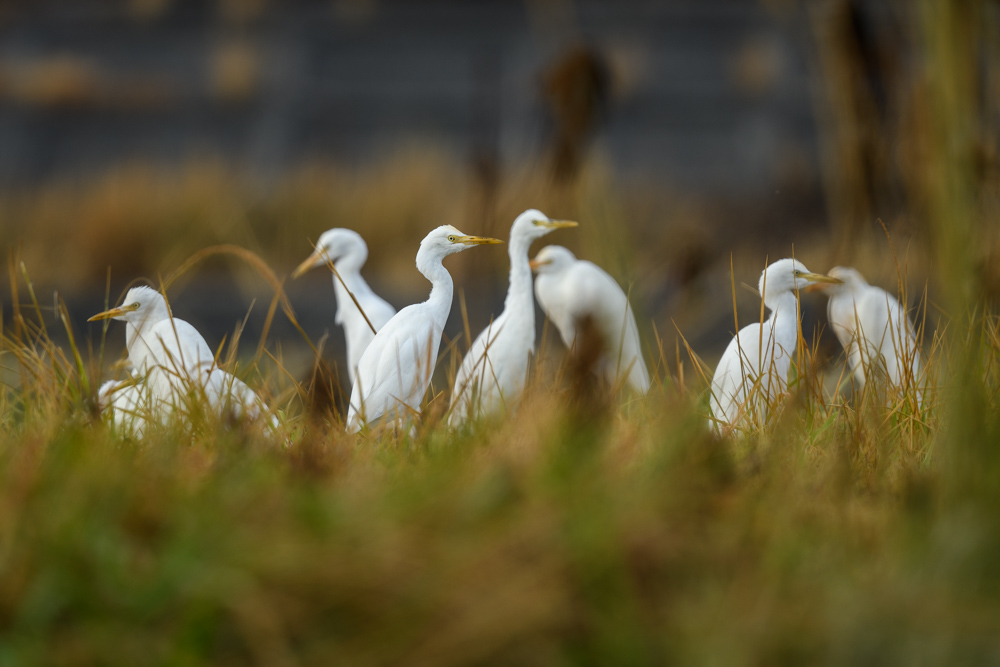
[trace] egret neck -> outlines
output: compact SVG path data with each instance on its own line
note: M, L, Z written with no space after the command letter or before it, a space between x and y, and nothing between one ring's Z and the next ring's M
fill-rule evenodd
M771 310L771 314L764 326L765 337L762 344L767 347L774 346L773 350L765 350L773 353L773 363L780 379L784 382L787 371L781 369L790 365L791 356L795 350L798 338L798 301L794 292L784 290L774 295L765 295L764 305ZM772 370L767 368L755 369L758 373L766 373ZM757 341L745 341L741 344L757 345ZM766 354L762 358L769 358Z
M535 331L533 285L528 253L531 245L535 239L526 235L511 235L509 250L510 269L509 274L509 287L504 304L504 313L518 313L518 317L512 319L531 332L531 351L534 351L534 329ZM511 326L511 320L505 320L505 326Z
M443 329L451 309L453 297L453 281L451 275L443 266L444 253L437 247L422 244L416 258L416 268L432 283L432 289L426 303L431 313L438 331Z

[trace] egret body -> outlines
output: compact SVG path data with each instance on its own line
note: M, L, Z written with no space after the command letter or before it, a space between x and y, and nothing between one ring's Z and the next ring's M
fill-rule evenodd
M110 380L103 383L98 390L97 402L100 413L108 415L115 431L122 435L127 435L139 438L143 436L146 426L146 413L149 403L143 393L143 386L136 384L131 384L127 381Z
M770 405L786 390L788 373L798 338L799 317L797 291L812 283L840 283L838 279L820 274L810 273L802 263L793 259L783 259L770 264L760 276L759 288L764 304L771 312L767 320L748 325L739 330L727 347L716 369L712 382L711 408L716 428L721 424L736 425L743 419L756 419L762 422L767 416Z
M368 248L360 234L348 229L334 227L320 236L314 252L295 269L291 277L297 278L312 268L331 263L336 271L332 278L336 304L335 324L342 325L345 334L348 370L351 385L355 383L356 369L363 353L375 335L395 313L395 309L372 290L361 275L361 270L368 257Z
M384 416L398 423L419 412L420 402L429 384L437 359L441 336L451 308L453 296L453 280L442 264L444 257L481 244L502 243L496 239L465 235L453 226L445 225L432 230L422 241L416 256L416 267L433 285L427 301L403 308L378 332L361 357L351 395L347 424L349 430L356 431Z
M589 318L601 339L604 350L596 370L613 385L623 378L634 390L643 393L649 389L650 381L641 350L641 344L634 316L626 295L614 279L605 271L591 262L577 259L568 249L560 246L545 246L529 264L539 273L535 283L535 294L542 309L557 328L565 345L569 348L573 347L580 322Z
M464 358L455 380L449 422L453 427L470 418L490 414L512 405L522 393L527 374L530 355L534 350L535 336L534 301L531 270L528 253L533 242L556 229L577 226L576 222L551 220L539 211L531 209L518 216L512 224L508 251L510 260L509 286L502 313L475 340Z
M869 284L854 268L835 267L828 273L842 282L823 285L822 290L829 295L828 317L833 330L847 354L849 363L859 387L864 387L870 376L882 374L894 387L916 386L921 374L921 361L912 325L904 308L896 298L883 289ZM918 405L922 399L920 391L916 390Z
M267 408L251 389L238 379L215 365L215 358L201 334L186 321L173 317L163 296L152 288L142 286L129 289L122 306L94 315L88 321L112 318L126 322L126 343L129 359L137 374L145 377L145 388L151 401L150 410L165 421L173 411L183 407L188 396L193 393L206 400L210 409L216 413L256 419Z

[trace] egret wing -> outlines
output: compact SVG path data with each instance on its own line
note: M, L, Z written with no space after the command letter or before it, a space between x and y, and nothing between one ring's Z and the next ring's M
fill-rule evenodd
M357 381L352 389L351 402L348 420L349 424L355 424L359 413L363 413L366 421L372 422L388 412L398 409L401 403L416 409L427 388L437 359L440 332L430 317L422 317L418 304L401 311L376 336L363 354L358 367Z

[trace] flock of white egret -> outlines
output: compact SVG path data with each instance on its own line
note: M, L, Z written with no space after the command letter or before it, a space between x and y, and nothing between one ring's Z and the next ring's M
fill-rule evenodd
M511 228L508 250L510 262L509 285L503 312L474 340L458 371L452 392L449 426L513 409L524 389L535 344L534 299L558 330L566 348L574 348L581 325L589 326L603 346L592 369L612 386L644 394L651 383L629 297L606 271L560 246L546 246L529 261L531 243L558 229L576 227L576 222L551 219L532 208L517 216ZM720 431L739 426L745 420L762 420L787 388L788 375L799 335L798 290L819 288L829 295L828 317L860 387L877 375L882 382L913 389L919 402L920 357L912 325L899 301L884 290L868 284L855 269L836 267L827 275L812 273L798 260L784 259L771 263L760 276L759 290L770 317L740 329L724 351L711 383L711 424ZM360 274L369 250L358 232L335 227L321 235L313 253L294 270L293 278L321 265L332 268L337 323L344 328L348 370L352 386L346 428L355 432L382 419L402 426L418 413L436 364L442 335L453 301L453 279L442 263L444 257L479 245L502 243L497 239L468 235L447 224L431 231L423 240L416 255L416 267L431 283L429 299L397 311L371 289ZM105 382L98 399L114 425L140 436L149 418L165 421L179 411L209 410L223 417L253 420L269 414L268 424L278 424L264 403L245 383L221 369L203 337L191 324L172 316L164 295L147 286L129 289L122 305L93 316L90 321L110 318L126 321L126 343L132 378L123 382ZM537 273L532 290L532 269Z

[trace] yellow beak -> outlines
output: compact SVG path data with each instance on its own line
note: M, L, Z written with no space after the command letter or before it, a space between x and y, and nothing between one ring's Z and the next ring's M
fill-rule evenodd
M842 284L843 280L822 274L810 273L802 274L799 277L810 281L810 284L806 286L805 291L810 293L824 289L825 285L832 284Z
M579 222L568 220L535 220L533 224L546 228L552 229L577 227Z
M327 261L328 257L325 252L317 249L293 271L292 277L294 280L319 264Z
M551 263L551 260L543 260L533 259L529 261L529 265L532 270L536 270L543 266Z
M128 306L121 306L97 314L87 319L87 321L90 322L112 318L123 315L138 309L139 305L137 304L133 304Z
M799 276L808 280L813 283L843 284L843 280L822 274L810 273L806 273Z
M487 237L464 235L456 238L454 242L466 245L497 244L503 243L503 241L498 239Z

